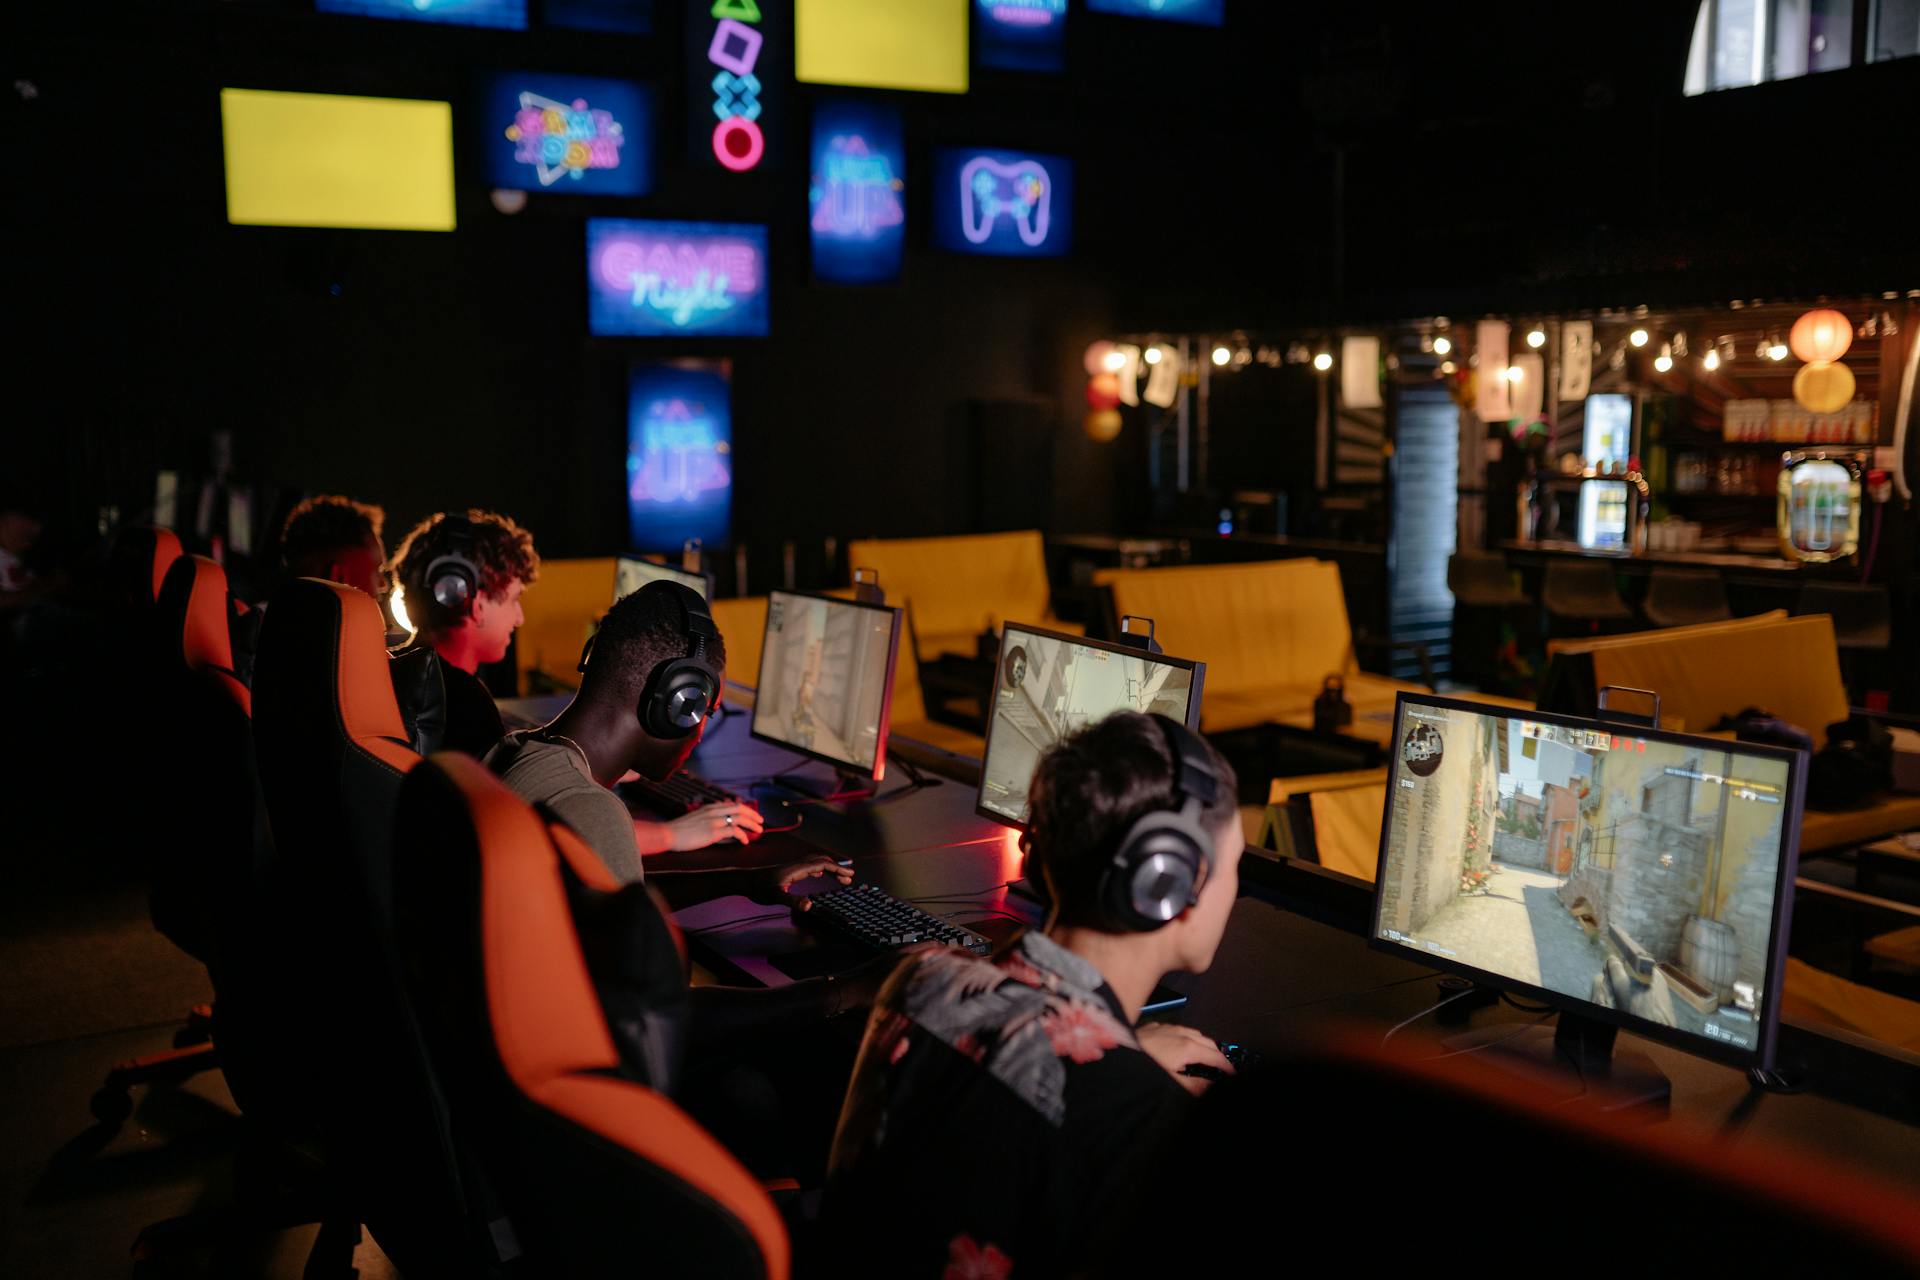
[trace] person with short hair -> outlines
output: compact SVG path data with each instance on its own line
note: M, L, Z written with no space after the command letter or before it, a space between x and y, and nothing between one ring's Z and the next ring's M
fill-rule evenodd
M840 1274L997 1276L1066 1274L1088 1262L1092 1240L1123 1229L1153 1159L1210 1080L1188 1067L1229 1075L1233 1069L1213 1041L1185 1027L1138 1023L1142 1008L1163 975L1209 968L1236 896L1242 837L1233 769L1204 739L1164 717L1118 713L1058 741L1039 761L1030 790L1029 873L1041 876L1054 904L1045 929L1027 931L988 958L953 949L921 953L895 971L875 1002L835 1137L822 1223ZM1176 813L1183 848L1201 855L1182 872L1159 856Z
M389 591L382 535L385 513L382 507L335 494L323 494L305 498L290 511L282 527L281 551L288 572L295 577L315 577L357 587L380 601Z

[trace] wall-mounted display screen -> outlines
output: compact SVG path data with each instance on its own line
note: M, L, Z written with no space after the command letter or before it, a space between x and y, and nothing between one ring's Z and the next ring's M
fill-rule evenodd
M587 225L590 330L600 336L766 336L768 329L767 229L762 225L589 219Z
M1064 69L1067 0L975 0L974 34L980 66L1005 70L1058 73Z
M455 229L451 106L445 102L233 89L220 91L228 220L233 224L438 231Z
M1071 248L1072 163L1061 156L971 149L942 149L935 152L933 168L933 240L938 247L957 252L1018 256L1062 256Z
M814 275L821 280L847 284L887 283L899 279L904 249L904 152L899 111L869 103L822 103L815 109L809 199Z
M541 11L546 26L583 30L635 35L650 34L653 26L653 0L545 0Z
M1224 0L1087 0L1088 11L1141 18L1165 20L1220 27L1224 20Z
M795 0L796 79L807 83L964 94L969 88L969 0Z
M485 168L487 180L493 187L514 190L549 190L588 195L637 196L653 189L651 93L643 86L613 79L512 71L491 77L482 96L486 134Z
M637 546L677 546L694 537L709 545L724 544L729 535L732 467L729 370L725 362L664 364L636 367L630 373L627 487L631 543Z
M316 0L316 11L323 13L523 30L528 26L526 0Z

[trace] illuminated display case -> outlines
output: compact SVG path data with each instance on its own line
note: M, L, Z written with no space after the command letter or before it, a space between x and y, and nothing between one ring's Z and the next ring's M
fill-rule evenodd
M1862 455L1821 451L1785 454L1777 485L1776 522L1781 551L1787 558L1809 563L1823 563L1852 557L1857 552L1864 466Z

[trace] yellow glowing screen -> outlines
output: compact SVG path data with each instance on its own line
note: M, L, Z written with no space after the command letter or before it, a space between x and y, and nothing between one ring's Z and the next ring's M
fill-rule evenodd
M964 94L969 88L968 0L796 0L796 76L801 82Z
M221 90L228 219L233 224L445 231L455 229L451 106L446 102L230 89Z

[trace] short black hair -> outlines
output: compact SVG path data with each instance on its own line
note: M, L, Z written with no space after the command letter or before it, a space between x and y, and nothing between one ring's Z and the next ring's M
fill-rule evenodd
M692 589L664 581L651 582L617 601L598 624L581 692L633 707L654 670L664 662L689 656L691 641L686 612L676 592ZM709 665L724 679L726 660L725 641L716 628L715 639L708 643L705 656Z
M453 549L455 539L448 523L450 515L464 514L471 528L471 558L480 575L479 590L490 599L501 599L515 580L529 587L538 579L540 561L530 533L508 516L472 507L463 513L440 512L422 521L409 532L392 555L388 566L403 590L406 610L415 626L429 639L458 627L463 615L440 604L433 596L425 575L433 562Z
M1051 889L1062 923L1087 925L1099 920L1098 886L1101 872L1133 823L1149 812L1175 808L1172 755L1163 730L1147 714L1117 712L1058 741L1040 758L1030 788L1028 849ZM1201 819L1211 829L1237 813L1237 779L1231 766L1202 738L1208 764L1219 782L1213 804L1206 808Z
M324 561L334 553L356 549L380 537L386 513L377 505L359 502L345 496L328 494L306 498L293 508L282 527L282 552L285 563L297 574L319 574L324 567Z

